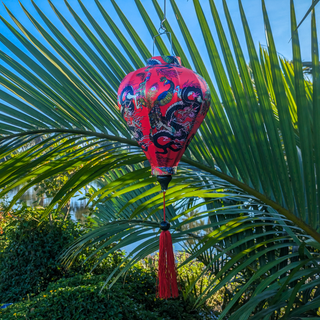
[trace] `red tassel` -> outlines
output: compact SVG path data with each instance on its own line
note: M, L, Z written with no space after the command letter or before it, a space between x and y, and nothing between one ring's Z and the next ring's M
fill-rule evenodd
M171 297L174 298L178 297L178 291L176 271L175 265L175 261L173 251L172 240L170 232L166 230L161 232L160 236L159 253L159 261L158 276L159 280L158 289L158 297L163 299L167 299Z

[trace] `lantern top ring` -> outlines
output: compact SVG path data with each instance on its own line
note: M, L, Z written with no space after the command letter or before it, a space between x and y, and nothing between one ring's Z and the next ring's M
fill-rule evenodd
M155 65L167 64L171 64L179 66L181 66L181 61L180 57L176 56L154 56L146 60L148 66Z

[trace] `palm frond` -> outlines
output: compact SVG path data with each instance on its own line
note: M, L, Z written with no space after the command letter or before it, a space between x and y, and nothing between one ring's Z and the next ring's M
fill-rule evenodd
M165 21L165 27L172 32L174 52L182 57L183 63L203 76L211 89L212 107L181 161L178 176L167 193L168 215L174 230L172 237L174 243L184 243L190 255L188 261L199 258L207 265L203 274L210 273L212 279L196 303L200 304L235 278L238 282L238 290L221 315L228 315L230 319L247 319L255 312L253 319L264 319L285 308L286 317L304 316L307 310L315 310L319 299L317 293L319 266L318 244L320 240L319 227L320 146L319 141L319 64L315 14L312 14L312 81L304 76L293 3L291 0L291 19L293 62L278 56L264 0L262 4L268 47L256 50L241 0L238 5L247 45L241 47L226 1L223 6L231 41L224 30L214 0L209 0L210 12L204 12L202 2L194 0L194 18L199 24L210 60L204 60L175 1L170 0L183 40ZM89 196L97 207L96 228L73 245L63 256L67 265L82 248L104 240L117 243L112 250L116 250L130 243L137 244L123 266L118 266L116 279L135 263L158 249L158 240L153 231L161 218L162 200L143 153L132 139L117 106L117 88L124 75L143 66L143 62L150 54L131 22L122 12L121 5L112 0L111 4L122 23L115 23L105 6L97 0L95 4L114 36L106 33L80 0L80 12L64 1L74 20L67 19L50 0L52 10L65 29L59 30L32 0L34 9L41 19L36 19L34 13L21 5L23 11L39 33L36 38L6 6L10 21L1 16L2 25L12 33L10 39L0 34L0 41L10 54L0 51L0 100L0 183L1 197L20 185L20 190L10 203L11 208L26 190L49 177L68 171L72 172L71 178L57 191L45 212L61 207L82 188L101 178L105 182ZM150 34L150 41L157 30L140 0L134 2ZM161 54L170 53L164 41L157 36L156 46ZM251 292L244 306L237 309L235 303ZM162 12L157 1L152 0L155 11L162 18ZM213 19L218 41L212 36L213 28L206 19ZM243 48L248 51L250 61L246 62ZM113 37L119 41L122 51L113 42ZM123 35L121 28L127 29L128 36ZM80 19L84 13L89 23ZM302 304L299 294L307 300ZM208 76L212 70L215 78ZM183 42L187 49L183 52Z

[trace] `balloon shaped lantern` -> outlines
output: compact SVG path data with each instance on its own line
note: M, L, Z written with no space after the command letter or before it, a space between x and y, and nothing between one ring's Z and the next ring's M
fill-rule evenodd
M147 66L128 74L121 83L118 92L118 103L122 116L126 121L133 136L143 150L151 165L152 174L156 176L161 186L164 199L166 190L171 179L171 175L176 173L178 164L184 152L190 143L200 125L205 117L210 105L210 90L204 79L196 73L182 66L179 57L171 56L157 56L148 59ZM159 268L159 275L158 294L160 298L178 297L176 274L172 245L171 235L169 231L170 225L165 218L165 200L164 203L164 219L159 226L163 230L160 235Z

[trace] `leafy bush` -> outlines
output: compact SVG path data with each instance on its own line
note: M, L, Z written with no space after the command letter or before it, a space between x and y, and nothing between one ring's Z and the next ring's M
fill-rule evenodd
M105 289L99 294L106 278L105 275L78 275L74 277L65 279L61 279L54 283L49 284L47 290L27 301L20 302L0 311L0 319L6 319L77 319L146 319L150 320L157 319L166 320L173 319L177 320L182 319L206 319L206 314L202 309L193 310L192 305L181 298L177 299L161 300L156 298L155 277L149 272L142 268L136 267L129 271L122 283L118 282L109 290Z
M207 288L211 276L212 278L212 273L208 272L204 275L197 281L195 281L203 272L206 268L206 265L200 261L195 259L190 261L187 263L182 265L190 256L190 254L183 252L175 252L175 258L177 262L177 265L181 265L178 270L177 269L180 293L183 296L184 300L188 300L188 303L192 305L196 303L198 299L204 292ZM158 253L149 255L145 258L140 260L137 265L156 274L158 269L159 254ZM213 311L221 311L221 306L223 303L223 296L222 296L224 289L222 289L215 295L206 301L205 305L203 305L204 308L207 307Z
M5 198L0 198L0 235L2 235L4 231L4 229L13 219L12 215L9 213L5 214L6 209L8 205L8 201L7 197L3 197ZM0 252L3 250L2 246L0 246ZM1 188L0 191L2 191Z
M82 263L90 253L88 249L79 255L68 272L61 267L57 259L64 248L71 242L85 232L80 224L70 220L62 221L45 221L40 224L36 217L40 215L40 210L25 208L19 219L13 221L10 225L6 226L5 231L0 237L2 249L0 253L0 302L15 302L32 294L35 295L46 289L49 283L56 281L65 275L69 277L79 273L87 273L92 269L94 261L90 261L82 266ZM122 253L117 253L110 258L104 260L94 271L95 274L102 274L111 270L121 257Z
M182 293L178 299L161 300L156 297L156 268L140 264L129 270L121 282L121 279L109 290L105 289L99 294L105 282L107 276L122 259L124 253L116 252L97 266L92 273L88 273L94 266L96 260L83 261L94 251L95 247L85 249L76 259L67 272L62 268L57 259L65 247L78 237L86 232L82 226L69 220L45 221L40 224L37 219L41 214L41 210L24 207L21 212L15 212L15 219L5 227L5 231L0 238L3 250L0 254L0 303L15 302L12 306L0 310L0 319L116 319L205 319L209 313L203 309L193 310L194 300L186 299ZM185 288L185 284L181 283L181 288ZM99 256L107 251L100 251Z

